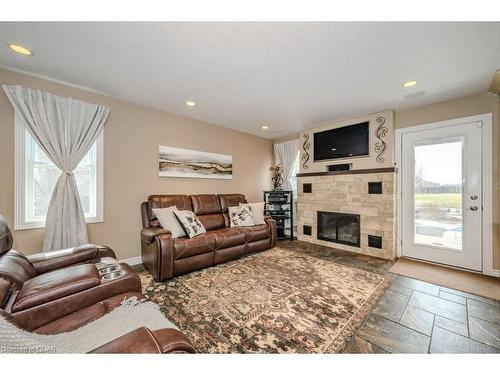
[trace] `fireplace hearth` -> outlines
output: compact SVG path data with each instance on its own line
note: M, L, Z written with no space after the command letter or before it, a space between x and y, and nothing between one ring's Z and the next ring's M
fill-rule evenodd
M317 211L317 238L321 240L333 242L353 246L360 247L360 215L333 212Z

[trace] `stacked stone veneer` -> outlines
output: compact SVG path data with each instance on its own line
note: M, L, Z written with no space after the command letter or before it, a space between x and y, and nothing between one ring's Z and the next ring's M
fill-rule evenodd
M306 176L298 178L298 194L297 209L298 223L297 227L298 239L304 241L363 254L389 259L394 259L396 254L396 225L395 221L396 211L395 187L396 179L394 171L383 173L343 174L317 176ZM360 248L317 239L317 211L337 212L360 215ZM368 246L368 235L382 236L382 249L374 248ZM368 182L382 182L382 194L368 194ZM312 193L302 193L302 183L312 183ZM303 225L309 225L313 228L311 235L303 235Z

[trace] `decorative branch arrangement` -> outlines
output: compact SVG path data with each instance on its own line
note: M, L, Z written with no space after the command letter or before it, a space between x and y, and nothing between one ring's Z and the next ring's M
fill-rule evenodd
M284 182L283 175L283 169L281 165L277 165L270 168L271 173L272 171L272 176L273 190L282 190L282 186Z
M303 135L304 140L303 147L303 151L304 151L301 158L303 163L302 166L305 170L306 169L308 168L307 161L308 163L310 157L308 152L310 148L311 144L309 140L310 136L307 133Z
M386 151L387 147L386 141L385 143L382 138L384 138L388 132L388 128L385 126L385 118L381 116L380 116L376 118L376 122L379 124L376 130L376 137L380 140L375 143L374 151L377 153L376 160L378 163L382 163L386 160L383 157Z

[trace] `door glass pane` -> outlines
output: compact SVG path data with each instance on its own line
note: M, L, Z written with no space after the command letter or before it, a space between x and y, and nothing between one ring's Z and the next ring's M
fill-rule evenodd
M415 163L414 194L414 240L416 244L428 245L461 250L463 237L462 196L462 137L449 140L442 140L414 145Z

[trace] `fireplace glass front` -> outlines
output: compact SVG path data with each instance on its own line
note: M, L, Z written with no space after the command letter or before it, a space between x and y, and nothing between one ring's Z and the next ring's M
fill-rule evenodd
M317 239L353 246L360 247L360 215L331 212L317 211Z

